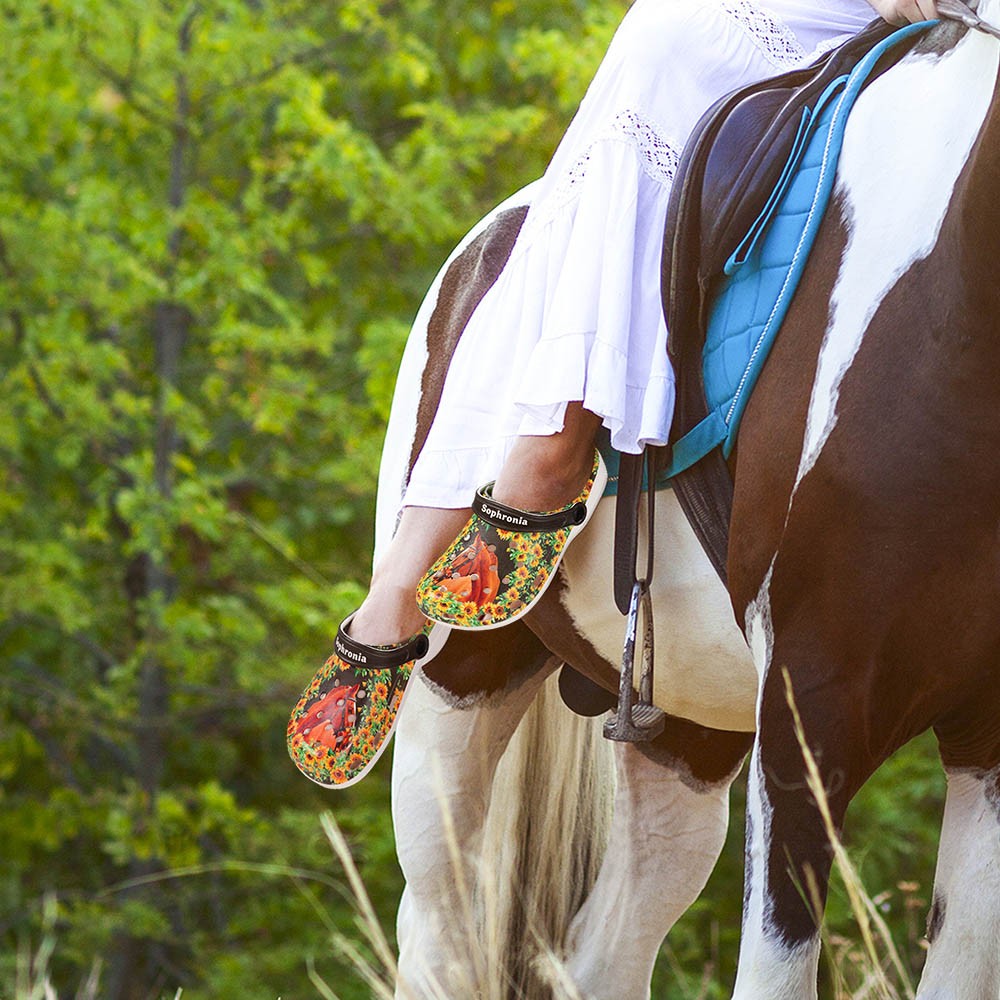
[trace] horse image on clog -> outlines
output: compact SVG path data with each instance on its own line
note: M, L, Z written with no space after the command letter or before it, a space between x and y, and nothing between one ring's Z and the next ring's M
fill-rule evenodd
M473 503L473 515L459 536L438 559L417 586L417 604L428 619L456 628L472 630L496 628L522 617L538 602L551 582L568 544L587 522L602 497L608 474L599 452L595 452L592 472L580 493L569 505L552 512L521 511L493 499L491 483L479 490Z
M322 747L337 751L344 750L350 741L350 730L354 728L357 720L357 702L367 696L361 684L337 686L313 704L305 715L294 725L293 734L302 736L304 742L315 748Z
M478 533L469 545L458 553L447 570L440 570L434 577L436 585L443 590L451 593L460 602L473 602L479 609L498 596L501 582L498 570L499 563L496 553L496 546L488 544Z

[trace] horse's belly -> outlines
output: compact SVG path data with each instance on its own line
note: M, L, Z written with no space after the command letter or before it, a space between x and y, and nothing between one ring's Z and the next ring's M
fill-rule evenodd
M666 712L714 729L753 731L758 678L749 651L735 618L728 594L692 532L671 490L657 496L656 568L652 595L655 621L655 703ZM600 504L587 528L567 551L563 564L569 584L563 600L577 627L602 657L617 665L621 662L625 620L616 607L613 595L613 547L614 503L609 497ZM640 540L640 552L644 552L645 538Z

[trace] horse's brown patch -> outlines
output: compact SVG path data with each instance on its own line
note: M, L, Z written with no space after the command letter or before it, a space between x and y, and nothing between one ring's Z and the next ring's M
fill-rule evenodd
M579 630L566 608L563 596L567 588L563 572L558 572L545 594L524 620L525 625L532 630L552 653L583 675L609 692L617 693L619 685L619 670L614 664L602 657L591 643Z
M785 527L785 517L797 473L817 362L830 310L830 297L848 237L841 207L835 200L827 212L801 283L745 412L735 458L735 486L728 568L729 587L738 619L742 626L745 609L756 596Z
M824 886L830 863L827 839L814 805L803 791L804 767L784 689L783 667L789 672L802 725L827 788L830 810L838 826L854 793L888 756L915 735L934 725L948 765L990 770L1000 763L1000 687L996 684L1000 639L1000 464L1000 290L995 274L1000 254L1000 209L994 201L1000 166L1000 118L994 113L960 179L933 252L911 266L877 307L854 360L840 383L836 423L810 472L795 486L815 364L847 230L837 205L817 238L817 250L744 420L738 459L729 579L738 615L743 613L774 558L769 597L774 646L761 700L758 735L764 791L773 810L768 843L768 882L775 932L790 945L815 934L815 919L798 892L807 870Z
M699 791L718 784L730 782L752 746L753 734L711 729L685 719L668 715L664 732L653 741L636 744L636 749L651 760L678 773L683 783Z
M416 429L409 464L411 470L424 445L438 407L453 353L475 308L497 280L508 260L528 210L526 205L502 211L451 263L443 276L434 309L428 323L427 338L428 358L422 377Z
M423 667L423 672L428 679L459 702L501 691L519 678L537 672L552 655L522 622L513 622L501 628L476 632L453 630L441 652Z

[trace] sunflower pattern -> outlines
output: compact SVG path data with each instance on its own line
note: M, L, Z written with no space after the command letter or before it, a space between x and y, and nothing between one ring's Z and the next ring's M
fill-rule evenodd
M372 762L391 734L396 716L414 661L407 662L398 667L360 670L334 653L319 671L294 708L287 728L287 746L293 761L304 774L318 783L330 786L341 785L353 780Z
M459 627L474 628L501 623L511 619L531 603L544 587L570 534L570 529L560 529L551 532L523 533L486 526L486 532L476 528L471 521L467 532L457 540L441 558L442 568L426 576L417 591L418 606L429 618ZM491 542L498 541L497 550L504 549L494 560L499 584L496 594L481 600L463 599L463 592L454 590L454 581L461 578L456 567L462 564L462 553L472 545L486 546L485 532ZM507 570L503 576L498 575L502 563Z
M569 527L533 532L498 528L474 514L463 531L421 580L417 590L417 604L428 618L454 627L470 629L497 627L519 616L541 595L555 571L564 549L574 529ZM598 472L598 462L595 458L594 471L578 497L564 509L587 500Z

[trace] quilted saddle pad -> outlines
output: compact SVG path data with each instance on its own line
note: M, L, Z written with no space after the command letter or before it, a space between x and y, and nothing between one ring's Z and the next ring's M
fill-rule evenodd
M791 302L833 190L837 164L850 111L881 56L894 45L937 22L924 22L903 27L874 47L850 73L834 80L811 107L804 107L794 146L779 180L760 215L730 257L711 306L702 360L705 395L710 414L674 444L668 477L683 471L720 445L726 458L731 454L744 410Z

